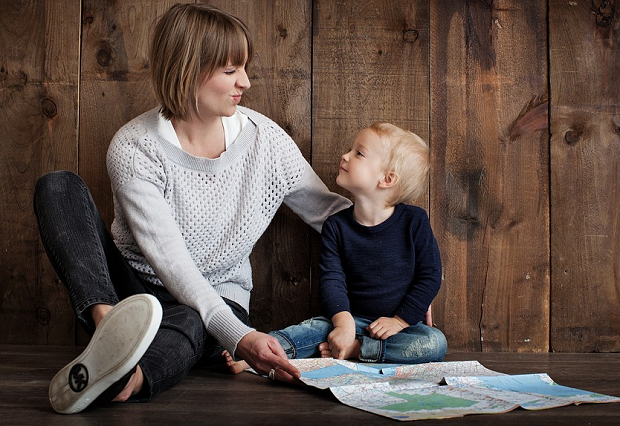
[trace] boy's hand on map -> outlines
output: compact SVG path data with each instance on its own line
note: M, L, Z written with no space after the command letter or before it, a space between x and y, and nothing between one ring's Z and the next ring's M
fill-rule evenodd
M355 332L355 328L350 329L345 327L335 327L333 331L328 335L327 342L333 358L338 359L347 359L352 349L355 345L356 337Z
M371 337L375 339L385 340L389 337L398 333L405 328L410 325L400 318L396 316L392 318L388 317L381 317L369 325L367 329Z
M319 344L319 349L322 357L329 357L330 353L332 358L345 360L343 359L356 358L359 354L359 342L356 338L356 329L355 320L349 311L342 311L332 316L332 321L334 328L331 333L327 336L327 342Z

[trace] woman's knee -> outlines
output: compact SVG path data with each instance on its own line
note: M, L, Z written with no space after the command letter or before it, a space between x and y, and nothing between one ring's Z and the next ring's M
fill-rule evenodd
M72 187L75 185L84 185L83 181L79 176L72 172L64 170L60 170L47 173L41 176L37 181L35 187L35 194L48 191L57 192L63 192L67 189Z
M34 202L35 214L37 210L37 207L56 200L66 194L79 188L85 187L84 181L77 175L69 171L60 170L48 173L40 177L35 184L34 197L33 196Z

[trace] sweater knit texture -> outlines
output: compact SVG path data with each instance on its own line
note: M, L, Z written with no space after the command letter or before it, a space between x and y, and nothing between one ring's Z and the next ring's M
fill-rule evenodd
M327 216L350 205L348 200L330 192L305 160L294 141L273 121L254 111L238 107L250 119L235 141L218 159L196 158L157 134L158 120L163 120L156 107L124 125L114 137L108 150L107 163L114 199L115 216L112 226L112 234L122 254L145 281L164 286L181 303L190 306L199 313L208 331L233 355L239 340L252 330L237 319L221 297L233 300L248 311L252 280L250 253L283 202L318 232Z
M360 224L354 217L352 207L335 214L324 223L322 234L322 247L320 265L320 289L325 315L329 318L341 311L349 311L352 315L369 319L373 321L381 317L393 317L397 315L412 326L423 319L441 284L441 264L439 250L425 211L418 207L399 203L391 217L379 225L368 227Z

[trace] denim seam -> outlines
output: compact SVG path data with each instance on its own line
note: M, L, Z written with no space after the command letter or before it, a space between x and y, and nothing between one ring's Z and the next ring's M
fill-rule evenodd
M379 348L379 352L376 358L377 359L364 358L361 353L360 351L359 359L360 361L367 362L374 362L376 363L385 362L386 342L385 340L373 339L374 340L379 340L380 343ZM360 345L361 343L360 337L364 337L369 338L369 336L366 336L362 334L358 334L356 337L360 341Z
M278 331L275 331L272 333L277 334L283 338L285 340L286 340L290 347L292 351L292 355L291 359L295 359L296 357L296 349L292 341L286 336L282 333Z
M97 255L99 258L99 262L100 268L98 272L101 275L102 279L107 280L111 285L111 277L109 276L109 272L107 272L107 258L100 243L96 247ZM89 230L95 234L91 236L93 236L96 241L100 239L99 235L96 230L97 228L96 224L93 221L93 216L97 212L91 212L86 218L89 224ZM90 196L90 194L85 186L80 186L83 199L88 200ZM117 303L117 300L113 305Z
M50 239L48 231L44 221L38 220L42 215L39 205L36 201L36 196L33 204L37 221L40 228L40 235L42 240L44 240L44 246L49 257L53 259L52 263L58 267L60 274L57 274L62 282L67 280L67 272L63 262L62 263ZM100 298L88 298L77 305L77 296L70 286L65 282L65 286L74 305L75 312L83 324L89 328L91 323L83 312L90 306L97 303L104 303L114 305L118 302L118 299ZM90 204L88 201L89 195L88 190L84 187L80 185L79 187L81 198L86 201L86 204ZM91 230L96 228L93 223L92 219L92 215L87 215L87 219ZM99 257L105 259L105 255L102 256L101 249L97 248ZM98 239L98 235L94 236Z

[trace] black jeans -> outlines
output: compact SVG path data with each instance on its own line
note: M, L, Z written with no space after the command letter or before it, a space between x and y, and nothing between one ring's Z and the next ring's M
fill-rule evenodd
M120 253L101 218L86 184L75 174L65 171L56 171L43 176L37 181L34 197L34 208L38 223L41 239L52 265L68 291L77 317L90 333L94 332L94 325L88 307L100 303L114 305L123 299L134 294L149 293L157 297L163 307L163 317L160 328L153 342L139 363L146 380L139 399L147 400L180 382L197 362L219 354L222 349L214 338L207 333L201 318L196 311L177 302L165 288L143 282ZM224 299L243 322L249 325L248 313L234 302Z

